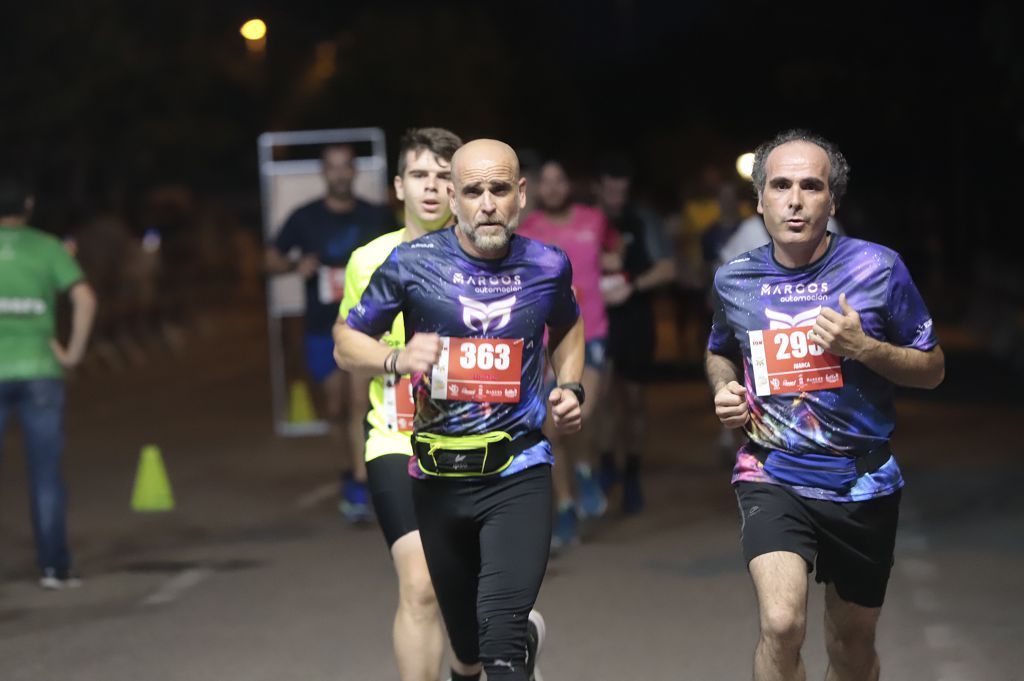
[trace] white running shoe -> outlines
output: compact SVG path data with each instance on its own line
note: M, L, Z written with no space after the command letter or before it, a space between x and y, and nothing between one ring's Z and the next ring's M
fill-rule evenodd
M526 666L528 677L531 681L543 681L540 671L536 666L537 658L543 646L546 634L546 627L544 619L540 613L535 610L531 610L528 617L527 648Z

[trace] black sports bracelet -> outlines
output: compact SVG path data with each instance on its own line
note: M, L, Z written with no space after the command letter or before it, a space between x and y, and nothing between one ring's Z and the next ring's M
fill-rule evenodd
M384 371L388 374L397 374L397 365L399 350L395 349L387 356L384 362Z
M568 390L574 393L580 406L582 406L585 401L586 397L583 385L577 382L572 382L568 383L565 383L558 385L559 388Z

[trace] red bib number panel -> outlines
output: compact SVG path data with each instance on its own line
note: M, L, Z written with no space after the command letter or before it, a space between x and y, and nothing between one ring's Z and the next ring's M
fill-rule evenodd
M384 386L384 401L383 405L388 431L412 432L416 409L412 394L412 384L409 376L402 376L397 381L395 376L386 376Z
M328 304L342 301L344 292L345 274L345 267L339 267L319 266L318 271L318 285L319 301L323 304Z
M751 349L751 362L756 395L763 396L839 388L844 386L840 358L809 341L807 334L811 327L752 331L748 332Z
M431 378L431 395L433 399L480 402L515 403L520 401L522 356L524 344L522 339L451 338L443 336L440 362L434 366Z

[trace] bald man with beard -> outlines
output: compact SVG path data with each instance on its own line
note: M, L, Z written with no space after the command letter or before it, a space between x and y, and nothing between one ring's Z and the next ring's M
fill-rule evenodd
M336 357L344 370L411 375L416 412L410 464L415 508L426 559L455 656L452 681L477 680L485 670L490 681L525 681L536 678L535 663L544 635L544 620L533 609L547 565L552 519L551 446L540 432L549 406L556 429L566 435L580 430L584 355L584 325L571 287L572 269L563 251L514 234L527 194L515 152L497 140L476 140L461 147L453 157L449 200L457 225L398 246L373 276L363 296L337 331ZM402 350L391 350L377 341L400 311L405 317L407 343ZM547 392L543 387L545 330L558 386Z

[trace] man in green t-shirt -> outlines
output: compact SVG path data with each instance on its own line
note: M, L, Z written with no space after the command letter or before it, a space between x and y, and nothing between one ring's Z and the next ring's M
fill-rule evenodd
M375 511L394 561L399 583L399 602L393 629L394 647L401 681L434 681L443 656L444 636L436 599L428 571L414 510L408 465L412 452L410 439L412 406L408 375L398 382L395 377L375 376L369 386L370 410L366 418L367 434L365 453L368 482ZM394 185L398 199L404 202L404 228L384 235L354 251L347 264L344 292L339 319L344 320L351 309L357 305L373 274L398 244L415 239L449 224L452 218L446 190L451 181L451 157L462 141L451 132L440 128L420 128L407 131L401 142ZM398 315L389 331L379 340L394 348L404 347L406 337L402 315Z
M34 201L20 182L0 179L0 446L9 414L18 415L26 448L31 489L31 514L42 588L56 589L79 584L72 572L66 533L66 492L62 474L64 390L63 370L77 365L82 358L95 314L96 302L92 289L84 280L79 266L56 238L26 225ZM55 304L58 293L69 292L73 310L70 341L65 347L55 339Z

